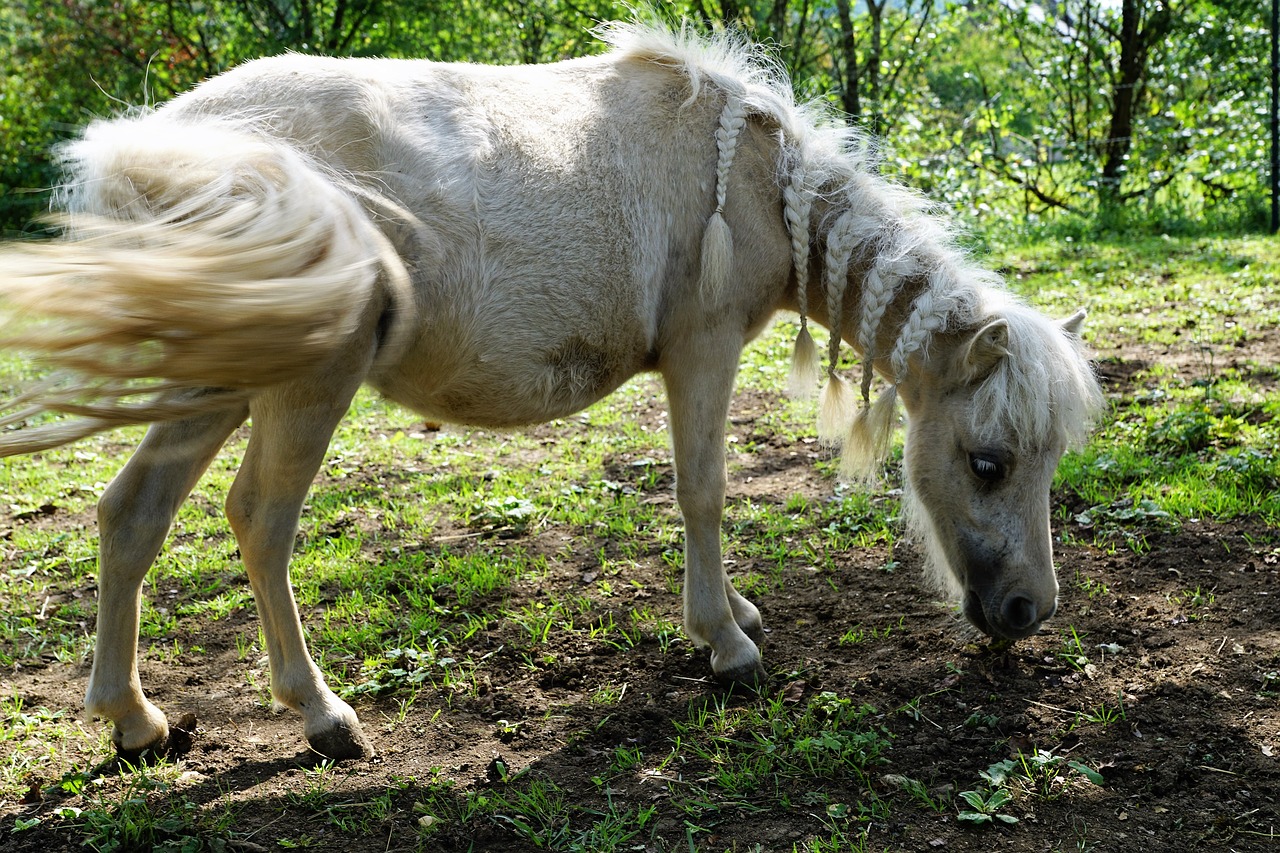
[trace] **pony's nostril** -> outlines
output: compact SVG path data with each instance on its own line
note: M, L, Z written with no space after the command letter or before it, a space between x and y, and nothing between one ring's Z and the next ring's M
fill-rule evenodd
M1002 614L1006 627L1017 632L1025 631L1035 626L1038 621L1038 610L1034 601L1029 597L1020 593L1013 593L1005 600Z

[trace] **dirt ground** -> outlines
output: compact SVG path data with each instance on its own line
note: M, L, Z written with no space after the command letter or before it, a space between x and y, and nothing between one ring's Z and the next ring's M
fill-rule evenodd
M867 850L1043 851L1276 850L1280 820L1280 532L1244 518L1227 523L1205 520L1145 529L1148 548L1137 554L1118 535L1095 546L1059 545L1061 608L1047 631L998 654L939 603L920 578L918 554L899 545L892 574L882 568L892 558L883 547L840 554L833 576L786 570L783 588L757 601L769 632L764 651L774 690L797 702L832 690L877 707L893 740L877 790L893 804L888 821L872 822ZM399 724L394 699L364 699L356 705L380 753L371 761L346 766L332 791L350 799L394 790L393 809L376 833L360 837L338 833L316 813L289 805L287 794L306 784L302 767L310 762L296 717L262 708L235 653L235 638L253 627L250 612L202 627L203 656L166 667L149 660L141 673L151 695L173 718L195 712L200 724L188 756L185 795L199 803L225 796L237 803L236 829L251 834L239 849L279 849L273 839L308 837L316 848L358 853L416 849L418 785L436 767L462 791L498 785L495 758L511 772L531 768L581 802L603 803L592 777L606 772L616 747L636 745L661 755L692 707L725 691L710 681L706 654L680 643L663 654L654 641L625 651L578 636L552 634L548 649L557 662L531 672L515 652L517 627L496 621L462 645L475 658L491 653L487 681L475 697L423 690ZM937 814L908 803L889 773L920 780L938 796L979 785L978 773L997 760L1039 748L1075 757L1103 774L1102 787L1074 786L1070 795L1010 809L1018 824L974 829L957 821L955 806ZM761 436L755 422L771 401L747 394L735 404L731 428L739 440L759 443L751 462L733 473L729 501L785 501L790 494L827 498L833 485L814 474L809 448ZM698 837L698 850L785 850L822 829L812 813L771 808L776 791L746 798L761 812L739 811ZM512 610L552 593L589 589L594 558L566 556L554 528L509 539L549 558L546 580L502 591ZM0 674L4 693L22 695L27 707L78 708L88 670L50 661L45 667ZM517 851L529 846L498 826L477 835L446 826L424 845L429 850ZM7 851L77 850L78 840L43 828L6 836L15 816L30 805L0 808L0 849ZM666 569L657 551L636 565L651 610L678 623L678 597L646 591L663 588ZM613 801L635 807L671 797L664 779L643 773L614 780ZM1109 393L1132 394L1139 353L1101 363ZM667 816L642 850L689 850L685 826ZM1123 720L1071 729L1075 715L1102 706L1123 707ZM626 686L621 701L608 707L589 702L589 686L607 680ZM852 626L893 627L886 638L843 647L838 639ZM1074 625L1090 664L1077 668L1063 653L1063 627ZM1054 535L1091 541L1093 532L1074 521L1059 523ZM672 501L668 475L645 495L654 501ZM612 601L620 616L635 604L626 583ZM1085 510L1073 494L1055 494L1054 504ZM1212 602L1187 602L1184 592L1212 591ZM88 527L87 517L33 520ZM841 801L841 781L825 784L832 801ZM862 789L850 779L844 803ZM768 568L739 562L732 572Z

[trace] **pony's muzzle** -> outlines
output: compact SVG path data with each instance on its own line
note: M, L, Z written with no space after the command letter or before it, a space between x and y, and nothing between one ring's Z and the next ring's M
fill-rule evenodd
M1007 596L1001 607L1002 624L1009 630L1018 632L1025 631L1037 626L1043 620L1039 618L1037 605L1029 596L1016 592Z
M986 635L1009 640L1019 640L1037 633L1043 623L1053 616L1057 608L1056 597L1041 605L1032 596L1020 590L1011 590L1002 597L994 596L984 601L977 591L970 590L964 601L962 609L967 620Z

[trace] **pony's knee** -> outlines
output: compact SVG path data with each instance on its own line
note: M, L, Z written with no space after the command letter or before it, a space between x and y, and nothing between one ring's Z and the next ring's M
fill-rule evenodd
M131 521L136 503L136 491L122 482L122 474L111 481L105 489L97 504L97 518L100 529L117 528Z
M677 503L687 524L703 521L718 527L724 512L725 478L722 476L710 482L705 480L695 483L683 482L677 477L676 491Z
M157 507L153 501L149 501L146 486L123 472L107 486L97 504L97 516L101 542L106 546L119 546L129 552L137 553L149 551L156 539L163 541L171 523L171 515L165 507Z
M233 481L224 503L224 510L227 521L234 535L240 540L250 532L254 519L255 507L258 503L253 489L246 485L242 476L238 476Z

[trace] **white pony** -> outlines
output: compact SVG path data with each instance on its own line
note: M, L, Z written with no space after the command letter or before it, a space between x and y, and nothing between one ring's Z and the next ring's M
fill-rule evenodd
M658 371L668 392L679 504L686 525L685 628L722 679L753 681L761 676L761 615L732 585L721 562L725 422L741 348L781 309L801 315L792 384L803 393L820 379L809 320L833 330L818 423L822 438L842 444L850 473L875 469L889 444L899 397L909 414L907 465L915 527L927 544L932 568L981 631L1011 640L1032 634L1055 611L1057 594L1049 527L1049 487L1061 453L1082 435L1101 396L1078 339L1083 313L1056 324L1016 302L992 274L969 263L921 200L877 176L865 138L794 100L784 74L739 39L631 24L602 27L607 54L532 68L290 55L248 63L149 113L94 124L65 150L64 237L50 243L10 247L0 260L4 342L59 368L55 378L20 396L1 423L0 454L31 453L125 422L154 422L146 438L101 499L98 636L86 701L88 712L113 722L117 750L130 756L165 746L166 716L143 696L136 663L141 585L182 502L231 432L252 416L252 436L226 505L264 625L274 699L302 714L310 746L333 759L372 754L354 711L331 691L309 656L287 572L302 504L334 429L362 382L432 419L501 428L539 422L581 410L639 371ZM864 365L859 394L834 371L842 341L857 350ZM872 406L873 372L886 384Z

